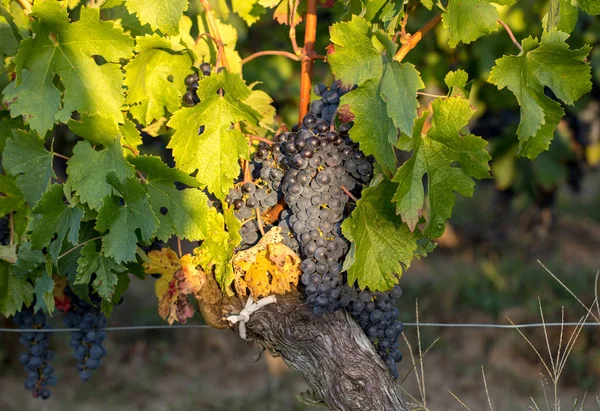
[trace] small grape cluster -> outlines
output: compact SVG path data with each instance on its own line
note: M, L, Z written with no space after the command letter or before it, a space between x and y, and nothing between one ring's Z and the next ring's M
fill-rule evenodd
M198 84L199 80L199 76L196 72L189 75L185 78L185 84L187 89L183 97L183 101L186 105L191 106L197 105L200 101L197 95ZM201 73L205 76L209 76L212 71L211 65L207 63L202 63L200 66Z
M316 84L313 88L314 93L322 98L312 101L310 105L310 112L316 115L328 123L332 123L336 114L340 102L340 98L345 94L353 90L357 87L356 85L349 87L342 86L340 80L333 82L330 88L323 84Z
M6 217L0 218L0 245L9 245L10 241L10 233L9 216L4 216Z
M65 326L75 329L71 334L70 345L73 350L74 356L79 362L78 367L80 379L84 382L88 381L91 376L91 371L98 369L101 366L102 360L106 353L106 349L102 346L106 336L103 329L106 325L107 319L101 312L99 308L100 298L95 294L91 296L91 304L78 297L67 287L64 293L71 298L71 306L64 319Z
M354 287L346 285L341 298L341 306L347 310L359 324L367 336L374 345L378 353L387 366L394 377L398 379L398 373L396 363L402 361L402 355L399 349L398 339L404 328L403 323L396 319L399 313L395 301L401 297L402 291L398 285L386 292L371 292L367 289L361 291Z
M240 248L245 248L254 245L258 240L260 231L256 217L277 204L282 196L280 188L284 173L281 163L282 155L278 145L270 145L260 142L253 158L248 164L252 181L247 181L231 190L226 197L225 201L234 207L236 217L244 223L240 231L242 242ZM263 229L267 230L271 226L267 224Z
M20 342L28 351L20 353L19 360L24 367L28 374L25 384L25 388L31 391L34 398L48 399L52 395L48 387L57 384L57 378L53 375L54 371L54 367L50 364L55 354L50 350L49 332L41 332L23 331L20 338ZM34 329L48 329L52 328L46 322L46 316L42 311L34 312L33 305L29 307L25 307L19 312L15 314L14 319L15 323L23 330Z

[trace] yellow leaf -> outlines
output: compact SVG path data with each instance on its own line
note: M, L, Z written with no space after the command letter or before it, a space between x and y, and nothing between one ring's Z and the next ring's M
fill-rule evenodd
M194 308L187 296L197 296L206 282L206 274L200 269L196 268L197 264L194 258L189 253L179 258L174 251L168 248L157 251L152 251L148 253L149 262L144 263L144 269L147 274L154 273L162 274L155 284L155 291L158 301L158 314L170 324L176 321L183 323L194 314Z
M238 295L247 296L249 292L255 298L263 297L274 294L284 294L297 285L301 271L300 266L300 259L292 250L282 243L282 237L280 227L274 227L262 238L256 246L238 253L234 258L235 286Z

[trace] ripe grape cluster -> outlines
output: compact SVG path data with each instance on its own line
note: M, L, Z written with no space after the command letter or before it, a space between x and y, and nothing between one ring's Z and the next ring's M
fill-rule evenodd
M188 75L185 80L185 84L187 89L183 97L183 101L187 106L192 106L200 102L196 92L198 88L199 75L195 71L195 73ZM200 64L200 70L203 76L209 76L212 70L211 65L207 63Z
M366 289L361 291L356 287L345 285L341 300L341 306L347 310L359 324L367 336L374 345L378 353L394 377L398 378L396 363L402 361L402 355L399 349L398 339L404 328L402 322L396 320L399 313L396 307L396 300L402 296L402 289L397 285L389 291L373 293Z
M310 112L316 115L330 124L333 120L339 105L340 99L343 95L356 88L356 86L348 87L342 86L340 81L334 81L329 89L325 84L316 84L313 88L314 93L322 98L312 101L310 105Z
M103 342L106 336L103 329L106 325L107 319L100 311L99 306L101 301L99 297L95 294L91 296L92 305L78 297L67 287L64 292L71 298L71 306L64 319L65 326L75 329L71 334L70 345L73 351L75 358L79 361L78 368L80 379L84 382L88 381L91 376L91 371L98 369L101 365L102 359L106 354L106 350L103 346Z
M392 374L397 377L396 363L402 359L397 340L403 329L402 323L396 320L398 313L395 303L402 293L398 286L389 291L373 293L348 283L342 268L343 260L349 249L349 244L342 234L341 225L355 207L354 200L360 197L362 187L370 182L373 176L372 159L366 157L349 137L350 123L342 123L336 130L335 123L340 97L355 87L342 87L341 82L334 82L330 88L318 83L313 90L321 99L311 102L309 113L304 117L301 125L277 134L272 142L260 142L251 161L247 163L245 172L241 173L238 184L230 190L224 201L234 208L235 216L243 223L240 232L242 239L239 249L251 247L259 241L261 229L265 232L275 225L280 226L285 244L301 256L301 286L306 296L307 305L317 316L343 308L349 311L373 343ZM197 104L198 100L194 99L198 78L194 73L186 78L188 105ZM279 203L285 206L278 217L269 216L267 212ZM203 70L205 75L210 74L210 66Z
M48 399L52 395L48 387L56 384L57 380L53 374L54 368L50 363L55 355L50 349L49 332L41 332L23 331L20 338L20 343L27 349L19 355L19 361L24 367L28 374L25 384L25 388L31 391L34 398ZM34 312L33 305L29 307L25 307L19 312L15 314L14 319L15 323L23 330L38 329L48 329L52 328L46 322L46 316L42 311Z
M0 245L9 245L10 239L10 233L9 218L10 217L6 216L2 218L0 218Z

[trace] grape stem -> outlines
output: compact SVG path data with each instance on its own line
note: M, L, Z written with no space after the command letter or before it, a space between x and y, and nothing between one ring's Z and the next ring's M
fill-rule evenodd
M294 52L297 56L301 54L301 50L297 44L296 33L296 24L294 23L299 3L299 0L288 0L289 18L288 23L290 27L289 34L290 39Z
M303 48L303 54L310 57L302 60L300 91L299 116L299 124L308 111L311 94L311 78L313 65L313 61L311 57L315 55L314 50L314 44L316 39L317 19L317 0L307 0L306 22L304 43Z
M301 56L288 52L284 51L272 50L267 50L254 53L245 58L241 62L241 66L248 62L258 57L266 55L278 55L283 56L296 61L301 61Z
M195 41L195 44L198 45L202 37L206 36L213 40L213 42L217 43L216 39L209 33L207 32L203 32L205 33L200 33L197 37Z
M441 20L441 14L438 14L430 20L420 29L409 37L408 37L406 41L398 51L394 57L393 60L401 62L411 49L412 50L419 43L422 38L438 24Z
M25 14L28 15L31 13L32 9L32 4L27 0L18 0L18 2L23 9Z
M182 253L181 239L180 237L176 237L177 239L178 252L179 258L181 258L183 254Z
M146 178L143 175L139 170L136 170L138 176L145 185L147 182Z
M214 16L213 16L210 4L207 0L199 0L205 11L205 13L209 26L210 31L213 37L218 49L218 61L221 65L229 70L230 69L225 51L224 43L222 41Z
M137 156L139 155L139 151L132 146L128 144L122 144L122 146L130 150L133 154Z
M271 140L260 136L254 135L245 135L251 140L249 141L254 141L254 140L263 142L269 145L273 145L275 143Z
M358 200L346 187L342 185L341 188L344 192L349 197L355 202L359 201Z
M444 95L440 95L432 94L424 92L418 92L415 94L436 98L446 98L449 96Z
M80 247L81 247L87 244L88 243L102 238L102 236L98 236L83 242L79 244L68 250L62 254L58 256L57 260L61 259L62 258Z
M70 157L54 152L53 151L53 156L63 159L68 160L70 160Z
M521 45L516 39L512 31L508 25L508 24L503 21L499 19L496 21L501 24L506 30L510 37L512 41L515 45L522 53L523 49Z
M256 210L256 216L258 228L262 236L266 235L265 234L262 222L260 211L260 207L257 206L255 210Z

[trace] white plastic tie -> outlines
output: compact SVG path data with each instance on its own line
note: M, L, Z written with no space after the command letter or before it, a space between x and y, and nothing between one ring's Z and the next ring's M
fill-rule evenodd
M228 316L227 319L230 323L235 324L239 323L239 334L242 339L246 340L246 323L250 320L250 316L255 312L265 306L269 304L277 302L275 294L256 301L250 295L248 298L245 305L244 309L240 313Z

